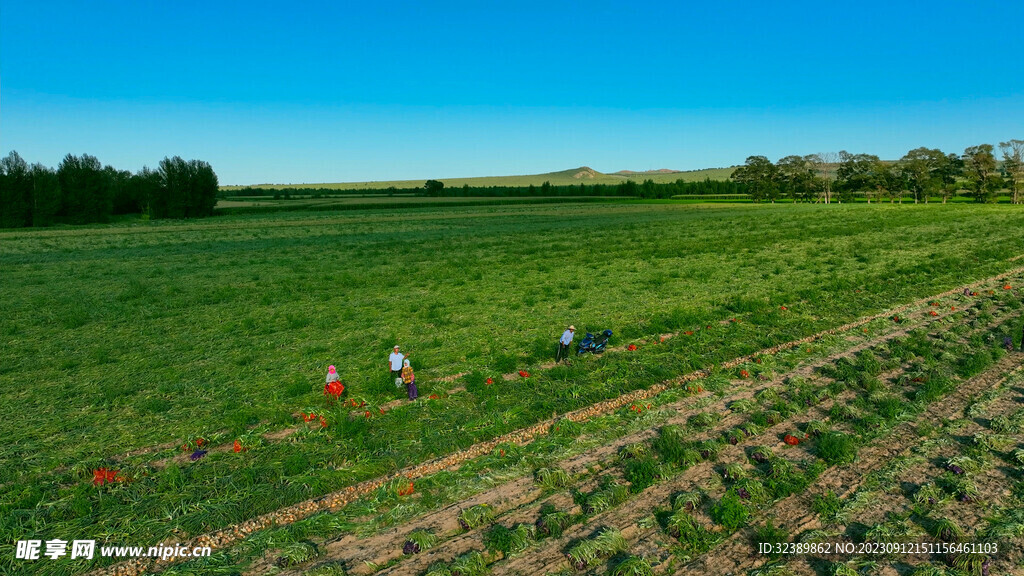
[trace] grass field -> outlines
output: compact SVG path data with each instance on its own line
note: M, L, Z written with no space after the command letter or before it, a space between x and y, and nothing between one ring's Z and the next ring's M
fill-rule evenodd
M422 188L426 180L431 178L442 181L447 188L460 187L467 185L472 187L507 186L541 186L545 181L555 186L606 184L614 185L630 180L638 182L650 179L657 183L675 182L680 179L687 182L700 181L709 178L713 180L727 180L734 168L715 168L669 173L643 172L627 175L602 173L583 167L573 169L543 174L502 176L450 178L428 177L418 180L382 181L335 183L273 184L265 184L253 185L258 187L283 189L296 188L316 188L358 190L382 190L392 187L400 189L407 188ZM221 190L234 190L245 186L222 185Z
M206 532L533 424L542 419L643 387L1011 268L1024 242L1024 213L1015 206L718 206L620 203L605 205L443 207L411 210L228 216L201 221L0 233L0 431L7 440L0 450L2 561L15 539L82 537L143 544ZM557 337L569 322L584 330L613 329L616 344L649 339L666 332L700 330L695 338L673 338L662 345L546 369ZM394 343L410 352L424 398L437 393L442 401L391 406L397 395L383 365ZM328 363L337 365L347 389L345 399L366 402L370 416L324 405L322 382ZM212 452L194 464L182 456L181 444L194 448L199 437L212 446L240 439L246 452ZM274 440L274 432L295 426L295 412L325 414L327 425ZM92 487L92 469L114 467L132 480L109 489ZM460 373L469 393L449 396L437 378ZM48 573L74 573L77 565L57 561L34 566ZM529 378L501 379L519 370L531 372Z

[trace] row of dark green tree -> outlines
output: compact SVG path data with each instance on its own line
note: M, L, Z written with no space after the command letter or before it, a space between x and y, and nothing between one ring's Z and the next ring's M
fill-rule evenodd
M546 182L541 185L513 186L475 186L445 187L443 181L429 180L423 187L411 188L399 188L393 187L381 190L310 188L291 188L287 189L252 187L220 191L220 198L271 197L277 198L308 197L317 198L335 196L360 195L411 195L435 197L532 197L625 196L647 198L669 198L682 195L742 195L746 193L746 186L735 181L706 179L702 181L688 182L682 180L666 183L655 183L651 178L639 183L629 180L616 184L592 184L556 185Z
M79 224L110 221L115 214L140 214L153 218L192 218L212 215L217 200L218 178L208 162L197 160L184 160L178 156L162 159L155 171L145 167L135 173L102 165L96 157L86 154L79 156L68 154L55 169L37 163L30 165L13 150L7 157L0 159L0 228L44 226L60 223Z
M978 202L994 202L1000 193L1007 193L1014 204L1022 201L1021 191L1024 187L1024 140L1015 140L999 143L1001 158L997 160L993 144L983 144L966 148L962 154L945 153L938 149L918 148L910 151L897 161L882 161L876 155L842 152L799 156L787 156L773 163L763 156L749 156L745 164L735 170L731 177L736 182L744 184L751 199L757 202L789 198L798 202L820 202L849 201L856 197L865 197L868 202L875 200L903 201L905 197L915 202L927 202L932 198L941 198L943 204L956 194L965 193Z

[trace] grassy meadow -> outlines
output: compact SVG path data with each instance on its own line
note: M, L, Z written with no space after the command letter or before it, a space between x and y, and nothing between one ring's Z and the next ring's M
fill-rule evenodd
M17 539L78 537L146 544L168 537L198 534L507 432L559 413L1015 267L1024 242L1024 211L1015 206L867 205L693 205L618 203L456 207L225 216L199 221L0 232L0 430L5 441L0 450L0 549ZM337 365L349 398L375 407L399 397L384 366L391 346L397 343L411 354L423 398L451 387L431 379L463 372L467 393L351 419L345 407L325 408L321 389L328 364ZM556 339L569 322L582 332L613 329L613 345L689 329L697 333L627 355L614 353L545 370L537 367L553 357ZM212 453L195 463L176 461L181 445L202 437L214 444L242 438L249 452ZM327 426L270 443L258 435L296 425L293 413L314 410L327 416ZM133 481L100 490L91 485L93 468L116 467ZM528 369L532 376L504 381L498 375Z

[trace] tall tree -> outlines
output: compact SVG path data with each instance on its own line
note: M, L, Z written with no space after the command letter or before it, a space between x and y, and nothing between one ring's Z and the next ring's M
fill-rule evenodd
M198 160L191 160L188 164L191 181L190 192L190 203L187 213L188 217L204 217L213 215L214 210L217 200L216 196L219 188L218 178L209 163Z
M31 171L33 204L32 213L33 218L32 226L46 226L56 223L62 207L62 193L56 171L37 163L32 166Z
M434 180L427 180L424 185L424 189L427 196L431 196L433 197L440 196L444 188L444 183L440 181Z
M764 156L750 156L746 160L744 165L737 168L730 177L736 182L745 185L748 193L754 202L760 202L767 199L774 203L778 195L777 177L778 171L777 167Z
M994 198L1000 178L996 171L997 165L993 152L994 147L990 144L983 144L966 148L962 157L964 165L964 176L970 184L977 202L991 202Z
M1020 192L1024 185L1024 140L1016 139L1000 143L1000 151L1002 152L1003 162L1002 169L1006 176L1006 183L1012 194L1012 201L1015 205L1020 202Z
M800 156L792 155L780 159L777 163L779 178L783 186L785 193L796 201L810 201L814 199L818 186L817 178L814 172L814 166L810 156Z
M112 211L112 201L110 189L100 163L96 157L84 154L80 157L68 154L59 165L57 172L63 199L64 220L74 224L107 221Z
M820 152L806 157L812 164L819 188L823 197L824 203L829 204L832 200L833 170L838 161L838 154L834 152Z
M32 185L30 172L27 164L16 151L11 151L8 156L0 160L0 228L18 228L32 225Z
M948 199L955 195L958 185L959 178L962 174L963 170L963 162L959 155L952 153L948 153L939 164L936 174L939 182L939 189L943 200L943 204L947 203Z
M160 181L159 195L161 200L158 204L166 211L161 214L157 214L156 217L179 218L186 218L190 198L190 185L189 166L181 157L175 156L171 158L166 157L159 163L157 171Z
M869 204L872 195L876 189L876 181L878 174L878 167L881 163L878 156L866 154L853 154L844 150L839 153L839 162L836 172L836 188L840 199L853 200L855 193L865 193Z
M923 199L926 204L930 194L938 188L939 182L937 173L946 157L940 150L921 147L910 151L901 158L898 165L903 176L905 184L914 197L914 202L917 203Z

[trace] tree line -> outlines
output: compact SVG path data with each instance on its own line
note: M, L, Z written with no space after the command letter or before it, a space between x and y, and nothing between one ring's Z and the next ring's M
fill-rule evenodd
M316 198L351 195L406 195L436 197L565 197L596 196L605 197L624 196L646 198L669 198L680 195L745 195L746 185L726 180L709 180L687 182L680 179L670 183L655 183L651 178L638 183L630 179L617 184L594 184L554 185L546 181L542 185L510 186L472 186L446 187L442 181L428 180L423 187L407 188L390 187L385 189L334 189L309 187L280 189L274 188L252 187L221 191L219 198L256 197L268 197L288 199L292 197L311 197Z
M1021 192L1024 187L1024 140L1015 140L999 143L1001 159L997 160L993 144L982 144L966 148L961 155L923 147L911 150L897 161L884 161L872 154L852 154L848 152L787 156L773 163L764 156L751 156L730 176L734 181L745 185L751 200L758 202L788 198L798 202L840 202L852 200L856 196L866 197L868 201L888 199L890 203L908 196L918 203L937 196L944 203L963 190L976 201L984 203L995 201L1000 192L1008 192L1014 204L1022 202Z
M46 226L59 223L76 224L107 222L115 215L138 214L151 218L192 218L212 215L217 200L218 178L209 163L198 160L185 160L177 156L161 159L155 171L145 167L135 173L102 165L96 157L86 154L79 156L67 154L55 170L38 163L30 165L13 150L7 157L0 159L0 228Z

